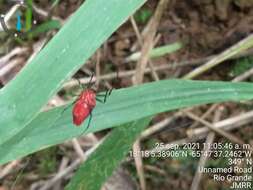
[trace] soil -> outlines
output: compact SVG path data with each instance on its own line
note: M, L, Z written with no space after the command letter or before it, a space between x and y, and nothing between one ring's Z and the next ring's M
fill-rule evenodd
M153 62L157 65L170 63L174 61L180 61L201 58L219 53L253 32L253 1L245 0L186 0L171 0L159 26L158 33L162 35L156 46L164 45L179 41L184 43L184 48L176 53L157 59ZM189 161L189 164L185 163L183 168L179 161L172 160L168 161L165 160L157 164L167 172L166 176L159 176L157 173L147 172L150 178L148 181L148 189L183 189L187 190L192 181L193 171L195 171L196 166ZM136 36L129 21L117 30L104 46L107 51L101 51L101 62L111 62L113 67L117 67L121 70L127 70L135 68L133 64L122 64L125 57L132 53L131 48L136 41ZM80 5L82 1L74 0L62 1L56 8L52 15L65 19L77 9ZM224 80L224 73L229 65L224 64L214 69L222 71L220 72L209 73L205 76L199 77L202 79L211 78L214 80ZM170 141L175 140L185 135L180 129L173 133L169 132L162 133L154 138L166 141ZM219 184L213 183L213 180L205 179L206 184L202 184L202 189L216 189L220 188ZM141 8L150 10L153 14L158 1L149 1ZM49 1L35 1L37 5L46 10L49 8ZM165 77L174 76L176 71L172 70L160 74ZM120 83L120 87L131 85L129 80L125 79L121 79ZM188 120L180 119L174 122L176 122L183 126L189 122ZM5 81L4 84L12 78L13 72L0 80ZM180 76L185 73L193 69L190 67L178 72ZM142 30L147 22L138 24L139 29ZM206 110L208 106L203 106L196 111L203 113L202 109ZM229 110L237 108L234 104L228 104ZM156 118L157 120L169 115L165 113L160 115ZM105 73L111 68L102 67L101 72ZM17 184L16 189L26 189L21 184ZM11 175L8 179L14 180L16 178ZM0 189L5 189L4 185L0 185ZM97 58L93 57L91 62ZM7 184L11 184L9 180ZM0 9L5 11L5 8ZM16 69L14 72L16 75ZM146 78L148 81L150 78Z

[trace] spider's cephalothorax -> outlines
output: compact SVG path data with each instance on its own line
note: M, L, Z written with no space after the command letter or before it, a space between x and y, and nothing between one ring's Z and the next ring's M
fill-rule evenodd
M80 126L85 120L86 118L90 116L88 123L87 130L89 127L92 116L92 112L96 105L96 101L98 101L102 103L105 103L108 96L111 94L112 90L113 89L107 90L105 94L97 94L95 90L90 87L92 86L91 84L93 76L92 74L89 84L86 88L83 88L83 90L74 103L73 109L72 110L73 124L77 125L75 126ZM80 81L79 84L81 85ZM102 99L99 98L102 97Z

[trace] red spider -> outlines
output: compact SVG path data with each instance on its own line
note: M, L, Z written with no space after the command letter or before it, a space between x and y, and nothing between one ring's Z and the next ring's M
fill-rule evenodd
M76 100L76 101L73 102L74 105L72 110L73 124L77 126L80 126L85 120L88 116L90 116L89 118L88 125L84 132L89 128L92 117L92 112L96 105L96 101L98 101L102 103L105 103L107 99L107 97L111 94L112 90L113 89L107 90L105 94L97 94L96 90L94 89L92 89L92 84L91 84L93 77L93 75L92 75L87 87L86 88L81 85L81 84L79 80L78 79L79 84L83 89L83 90ZM99 99L99 97L101 97L104 99ZM66 109L62 110L65 111L65 110Z
M86 118L90 115L91 115L92 111L96 105L96 92L91 89L86 89L82 91L82 92L75 103L75 104L72 110L73 122L76 126L80 126Z

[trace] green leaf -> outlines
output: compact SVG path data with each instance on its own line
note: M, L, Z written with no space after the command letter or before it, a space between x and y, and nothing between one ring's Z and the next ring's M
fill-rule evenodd
M75 13L58 33L34 59L19 73L17 77L8 84L5 88L0 90L0 110L1 114L0 121L0 146L5 142L10 140L38 115L40 110L48 101L60 88L66 79L70 78L114 31L137 9L146 1L144 0L130 0L126 2L125 0L112 0L108 1L100 0L87 0Z
M235 65L233 65L231 70L230 72L230 76L234 77L238 76L243 73L252 68L253 66L253 56L248 56L250 57L245 57L238 59L235 61Z
M152 15L152 14L151 10L144 8L146 9L142 9L137 12L134 16L134 17L138 23L146 23Z
M55 29L60 29L61 27L61 25L59 21L55 20L52 20L48 21L38 26L30 32L29 31L29 36L34 37L35 37L41 34L49 31Z
M76 174L69 184L66 189L69 190L75 189L82 190L99 190L108 177L110 177L121 161L124 158L131 148L132 145L143 129L147 126L151 119L152 118L146 118L126 124L115 129L108 135L103 143L98 147L94 153L92 153L82 166L81 166Z
M149 58L155 58L163 56L167 54L173 53L174 52L182 48L183 44L179 42L175 42L175 43L170 44L158 47L155 48L151 50L149 54ZM141 52L137 52L127 57L125 61L128 62L132 61L136 61L140 58L141 54Z
M32 10L31 8L33 4L33 0L27 0L27 4L29 5L26 11L25 15L26 19L25 28L26 32L30 31L32 27L32 19L33 15Z
M165 80L163 81L155 82L133 87L113 91L105 104L98 103L93 112L93 116L89 130L85 133L100 131L104 129L123 124L132 121L157 114L163 112L196 105L227 101L233 101L248 100L253 98L253 83L247 83L216 82L202 81L177 80ZM62 114L63 106L44 113L42 113L17 135L12 138L0 147L0 164L2 164L21 157L44 148L58 144L82 134L87 125L87 121L80 127L76 127L72 124L71 107Z

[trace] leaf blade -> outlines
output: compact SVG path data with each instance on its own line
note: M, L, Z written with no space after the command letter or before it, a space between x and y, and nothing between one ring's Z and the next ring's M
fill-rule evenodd
M89 157L85 162L85 163L81 165L79 169L66 188L68 190L75 189L84 190L99 190L107 178L110 177L113 172L120 163L120 162L126 155L130 149L135 140L140 134L143 129L147 126L151 119L152 118L146 118L126 124L123 126L115 128L106 138L98 148Z
M107 103L103 105L98 104L94 110L93 117L90 128L87 132L94 132L149 116L163 112L190 106L216 102L248 100L253 98L253 84L249 83L212 82L204 81L198 81L178 80L168 80L150 83L136 87L127 88L113 91L112 95L108 99ZM80 129L73 126L71 116L71 108L64 113L61 118L56 121L63 108L58 108L48 112L42 113L20 133L0 147L0 163L2 164L33 152L43 148L58 144L77 136L81 134L87 123L84 123Z
M87 0L76 12L56 35L36 57L28 64L22 70L15 79L10 82L6 87L0 90L0 110L3 114L0 120L0 144L2 144L12 137L24 128L30 121L37 116L40 110L57 91L66 79L79 69L83 64L95 51L127 18L130 15L146 1L144 0L129 0L127 7L124 0L113 0L104 2L104 0ZM100 10L97 15L93 12L97 10ZM97 31L97 26L101 27ZM103 9L100 8L103 4Z

